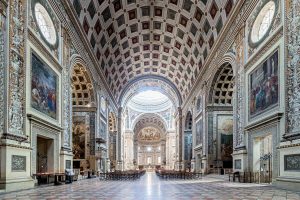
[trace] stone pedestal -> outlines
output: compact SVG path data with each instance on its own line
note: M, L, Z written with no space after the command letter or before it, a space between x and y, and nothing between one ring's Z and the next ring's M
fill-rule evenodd
M71 149L62 148L60 154L60 172L64 172L65 169L73 169L73 154L71 150Z
M249 168L247 162L247 151L244 146L243 148L242 146L242 148L234 150L232 155L233 159L233 169L234 171L238 171L243 172L249 170Z
M279 176L275 179L277 180L273 180L275 185L282 188L299 191L300 185L300 170L299 166L300 158L300 139L297 139L297 140L281 142L278 148L279 152L280 167L279 168Z

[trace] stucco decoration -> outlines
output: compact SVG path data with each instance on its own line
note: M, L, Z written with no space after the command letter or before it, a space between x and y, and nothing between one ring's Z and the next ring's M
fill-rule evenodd
M4 101L5 95L4 97L5 85L5 78L6 60L7 50L6 45L7 47L6 39L5 35L6 35L6 12L6 7L0 1L0 136L3 132L4 126Z
M287 104L286 113L287 115L287 136L289 136L300 133L300 62L299 64L300 56L299 54L300 50L300 37L299 39L300 31L300 15L299 17L300 9L300 0L286 0L288 6L287 11L287 16L286 20L287 24L287 32L286 30L287 38L288 61L287 64L287 93L286 91L287 97L286 96Z
M8 128L9 132L16 134L23 134L24 125L25 109L25 99L24 101L25 93L25 86L24 88L25 80L24 53L25 49L24 48L25 44L24 39L26 29L24 27L26 23L25 13L26 5L25 1L21 0L11 0L10 5L10 10L11 14L10 19L10 33L12 37L9 48L10 48L10 53L9 58L10 62L9 67L9 81L8 85L10 85L8 93L9 101L9 107L8 111L9 115L8 122Z
M64 40L63 49L63 63L64 67L63 72L63 88L62 92L63 98L63 112L64 110L63 117L64 115L63 120L64 129L63 134L64 132L64 137L63 146L71 148L71 127L70 127L72 123L72 103L71 105L72 100L71 89L70 84L71 86L70 75L70 38L66 31L67 30L64 30L63 35Z
M243 146L244 135L243 131L244 123L244 102L245 98L244 93L244 88L245 82L244 80L245 74L243 66L245 61L244 55L245 43L244 39L245 37L245 28L243 27L239 32L235 39L236 53L236 67L237 73L235 79L235 99L233 108L236 114L235 121L234 130L235 128L233 142L234 148L236 147Z

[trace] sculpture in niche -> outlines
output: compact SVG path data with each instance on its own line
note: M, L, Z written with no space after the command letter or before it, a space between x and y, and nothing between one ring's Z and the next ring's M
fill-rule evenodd
M138 136L138 139L144 141L158 141L160 138L160 132L156 129L151 127L147 127L147 128L142 129Z
M32 53L32 63L31 96L31 106L37 110L55 119L57 118L57 90L58 78L55 72L35 55L35 53Z
M277 105L278 101L278 63L279 63L278 56L278 50L266 60L253 71L250 75L250 92L249 90L250 96L250 118L260 114L269 109Z

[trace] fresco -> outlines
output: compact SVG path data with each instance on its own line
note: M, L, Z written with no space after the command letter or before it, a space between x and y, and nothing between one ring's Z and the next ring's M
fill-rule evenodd
M160 140L161 136L159 130L155 129L157 128L148 127L143 129L142 130L139 134L138 137L139 140L144 141L156 141Z
M250 117L253 117L277 105L278 101L278 62L278 51L276 51L266 60L255 69L250 75Z
M43 62L33 53L32 54L32 69L31 74L32 72L31 87L31 105L33 108L50 117L56 119L57 115L57 76L53 70Z
M196 146L202 143L203 133L203 119L201 118L200 120L196 122Z
M233 117L231 116L223 115L219 115L218 118L218 133L221 137L221 160L224 161L230 161L232 160L232 156L231 155L233 151Z

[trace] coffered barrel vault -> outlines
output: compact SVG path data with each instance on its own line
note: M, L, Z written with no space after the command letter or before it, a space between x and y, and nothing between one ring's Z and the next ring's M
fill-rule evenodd
M126 0L116 0L112 1L96 0L71 0L74 10L76 13L93 50L99 62L99 66L107 77L107 81L116 99L119 99L124 87L140 76L150 74L164 77L175 84L183 100L187 97L188 93L194 84L210 51L212 48L234 5L237 0L215 0L211 1L203 0Z

